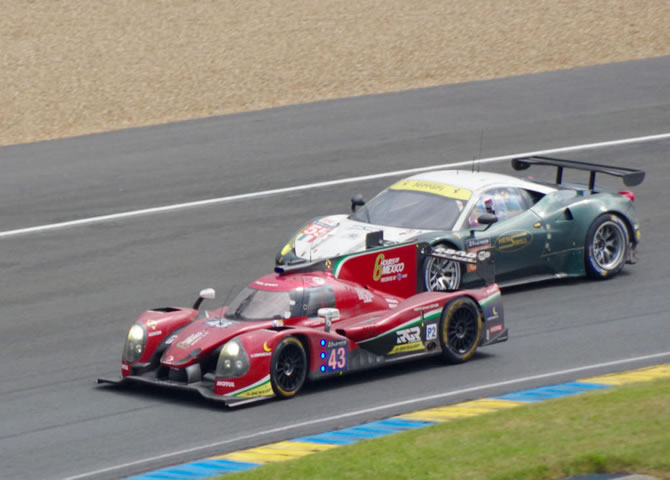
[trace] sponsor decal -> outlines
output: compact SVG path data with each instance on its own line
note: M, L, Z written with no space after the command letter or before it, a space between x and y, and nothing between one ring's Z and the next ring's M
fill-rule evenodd
M396 183L390 187L393 190L407 190L424 192L439 195L458 200L468 201L473 193L470 190L436 182L410 179L406 179Z
M235 387L235 383L233 381L223 380L217 380L216 382L216 386L221 387L228 387L233 388Z
M398 301L397 299L389 298L385 298L385 300L390 308L396 308L398 305Z
M521 250L530 244L532 240L532 235L527 231L513 231L502 235L497 238L495 244L495 249L499 251L510 252Z
M264 351L267 352L271 352L272 350L272 348L267 345L267 342L264 342L263 347Z
M429 324L427 325L426 326L426 340L428 341L437 339L437 325L435 324Z
M347 345L347 341L346 339L343 339L339 340L329 340L327 343L327 348L333 348Z
M477 259L482 262L490 258L491 256L491 252L488 250L482 250L477 253Z
M492 325L489 329L489 332L492 334L498 333L498 332L502 331L504 327L503 326L502 324L498 324L493 326Z
M396 333L397 337L396 344L404 344L416 342L421 342L421 328L417 326L397 331Z
M325 280L323 278L319 277L313 277L312 280L312 282L316 285L320 286L325 284Z
M470 238L465 239L465 246L468 253L475 253L487 248L491 247L491 243L490 238L480 238L476 239ZM477 264L468 264L466 268L466 272L476 272L477 268ZM480 258L480 262L486 259L484 258Z
M147 322L147 326L151 328L153 330L155 330L158 323L158 321L156 320L150 320L148 321Z
M191 347L197 343L201 339L208 335L208 330L201 330L190 335L180 342L175 345L178 347L184 349Z
M394 346L392 350L388 353L390 355L405 353L419 351L424 351L424 346L422 342L412 342L414 343L403 344Z
M397 280L400 280L404 278L407 278L408 275L406 274L399 274L396 276L390 276L381 278L381 283L385 283Z
M258 353L254 353L250 355L252 359L253 358L264 357L268 357L272 355L272 353L270 352L262 352Z
M271 385L269 381L268 381L258 386L242 392L236 395L237 397L242 398L250 398L266 396L270 396L274 395Z
M439 307L439 305L438 303L434 303L434 304L427 305L413 308L413 311L418 312L420 312L426 310L434 309Z
M364 303L371 303L373 300L373 296L369 291L362 288L357 287L356 290L357 296L358 294L358 299L362 301Z
M165 344L169 345L171 344L177 339L178 335L176 334L173 335L169 337L169 338L165 340Z
M373 278L375 281L379 281L384 275L395 274L401 274L405 268L405 264L401 262L399 257L397 257L386 259L383 253L380 253L376 258L374 267ZM396 277L391 277L389 278L393 279ZM386 281L383 278L382 281Z
M121 368L123 372L124 371L129 371L129 366L127 364L123 363L122 364Z
M236 322L225 320L222 318L218 318L220 319L215 319L205 322L205 325L212 327L219 328L226 328L230 326L235 324Z
M278 284L276 283L271 283L258 280L257 279L254 283L261 286L272 287L278 287Z
M154 336L161 335L162 333L162 331L160 330L156 331L152 331L148 333L148 337L152 337Z
M497 305L493 305L490 310L490 312L487 308L487 321L494 320L498 318L499 318L499 313L497 309Z
M472 249L485 247L489 247L491 244L490 238L486 237L484 238L469 238L465 240L465 244L466 250L470 251Z
M317 221L309 225L302 230L297 237L297 241L303 241L307 243L311 243L320 238L328 234L336 225L330 225L326 223L325 224L322 218L322 221Z

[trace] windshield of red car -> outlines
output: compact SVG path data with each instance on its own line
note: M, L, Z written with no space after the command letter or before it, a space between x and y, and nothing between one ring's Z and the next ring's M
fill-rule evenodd
M465 205L464 201L430 193L406 190L398 190L386 189L350 216L352 220L378 225L426 230L451 230Z
M240 292L235 299L231 302L227 311L225 317L229 319L242 320L254 320L287 319L297 315L296 314L302 306L297 291L267 291L254 289L247 287Z

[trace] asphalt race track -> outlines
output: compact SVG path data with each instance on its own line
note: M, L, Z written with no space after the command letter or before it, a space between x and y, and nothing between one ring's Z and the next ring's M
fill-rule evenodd
M484 350L467 365L445 367L431 360L310 385L298 397L230 411L187 394L167 394L149 389L134 391L96 386L96 377L119 374L121 348L129 325L145 308L191 304L202 287L215 287L223 304L232 288L271 270L275 253L302 222L317 215L347 211L351 194L361 192L368 198L395 179L387 178L36 233L0 237L0 400L0 478L115 478L227 451L439 404L439 399L381 408L395 402L482 386L481 392L454 394L447 402L669 361L670 355L625 363L630 358L670 352L669 242L670 222L670 139L573 152L564 157L646 169L647 180L635 190L643 231L638 263L611 281L565 281L503 291L510 341ZM3 232L88 217L416 167L670 132L670 56L656 59L329 102L0 149L0 228ZM621 363L514 384L485 387L499 382L616 361ZM484 165L487 170L511 173L509 161Z

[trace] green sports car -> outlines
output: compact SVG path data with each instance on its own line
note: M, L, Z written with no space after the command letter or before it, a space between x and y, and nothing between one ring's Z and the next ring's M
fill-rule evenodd
M396 182L365 204L361 196L352 197L352 215L335 215L313 219L298 231L277 255L276 264L283 265L334 257L384 245L411 241L430 242L435 252L450 249L472 252L491 247L495 250L496 281L504 286L548 279L584 276L607 278L616 274L628 263L635 263L635 250L640 240L640 228L632 191L605 191L595 185L596 174L619 176L627 187L639 185L644 179L644 171L547 157L527 157L512 160L512 166L517 172L538 164L557 168L555 181L550 183L487 172L452 170L426 172ZM454 262L434 256L427 258L424 268L424 287L428 290L454 290L478 280L472 266L464 267ZM563 183L564 168L588 171L589 184L577 185ZM381 259L380 268L396 274L393 259Z

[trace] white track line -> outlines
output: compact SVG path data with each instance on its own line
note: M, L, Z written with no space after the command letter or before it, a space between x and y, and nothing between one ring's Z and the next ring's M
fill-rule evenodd
M444 399L463 394L477 392L488 389L507 386L576 373L583 372L590 370L661 358L670 356L670 351L607 362L535 375L437 394L382 405L298 423L270 429L257 433L245 435L225 440L139 460L101 469L69 477L64 480L78 480L110 473L115 471L149 463L221 447L239 442L256 438L261 438L270 434L281 433L305 427L367 414L370 414L390 409L435 400Z
M0 239L3 238L62 229L147 215L157 214L186 209L208 206L218 204L282 194L299 191L359 182L388 177L408 175L426 171L472 165L473 160L408 169L369 175L315 183L216 198L137 210L37 226L0 232ZM572 146L479 159L477 163L482 164L510 160L514 158L570 152L661 140L670 138L670 133L654 135Z

